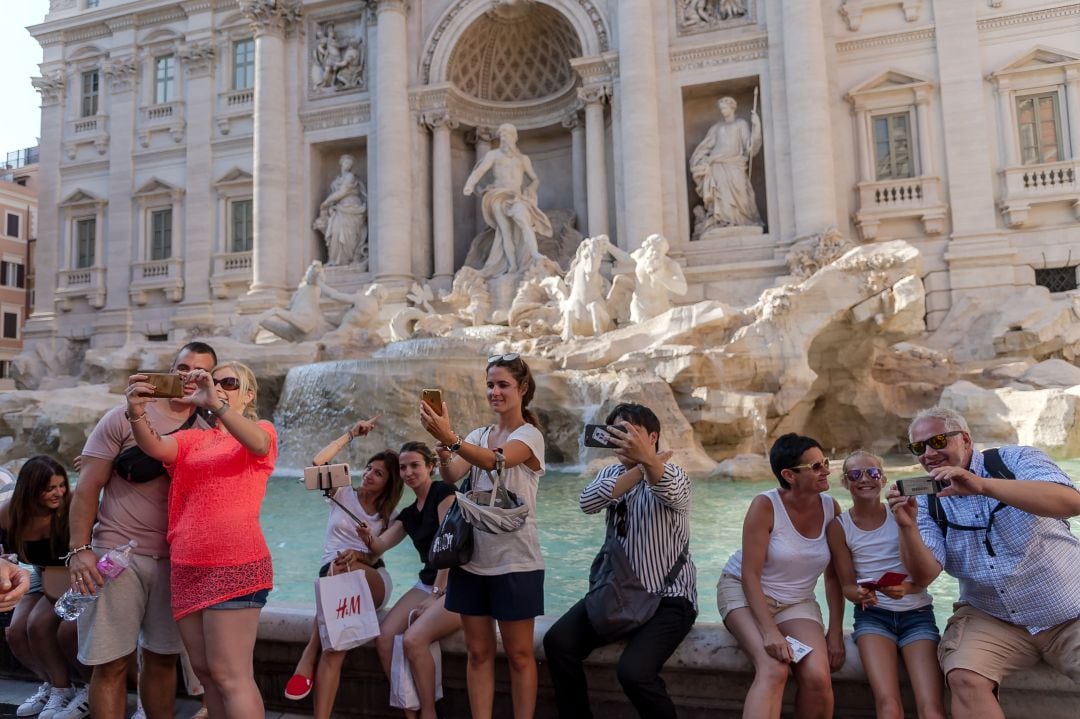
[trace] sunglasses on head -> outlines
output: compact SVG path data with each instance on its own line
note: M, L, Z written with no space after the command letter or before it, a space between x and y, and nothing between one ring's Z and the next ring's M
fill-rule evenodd
M960 431L950 431L938 434L921 441L912 442L907 445L908 449L913 455L920 456L926 451L927 446L935 450L941 450L948 444L948 438L963 433Z
M828 458L817 462L796 465L789 468L796 471L803 469L809 469L815 473L826 472L830 472L830 462Z
M225 377L223 378L213 380L214 385L220 386L227 391L237 391L240 387L240 380L235 377Z
M512 362L520 359L519 353L508 353L501 355L492 355L488 357L487 362L488 365L504 362Z
M864 474L872 480L879 481L883 478L884 474L882 470L876 467L871 467L866 469L848 469L844 474L847 479L851 482L857 482Z

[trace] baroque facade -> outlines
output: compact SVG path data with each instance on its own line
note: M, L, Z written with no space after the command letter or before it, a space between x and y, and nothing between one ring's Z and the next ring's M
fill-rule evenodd
M921 250L930 328L966 293L1007 292L1039 282L1058 292L1076 288L1080 243L1080 2L1033 0L824 0L792 3L775 0L52 0L49 15L31 30L45 51L40 77L33 79L42 99L39 250L35 310L24 332L28 340L64 339L100 347L224 330L234 318L284 304L311 261L328 257L314 222L347 154L366 195L365 262L326 268L327 281L349 292L377 280L400 305L414 280L447 287L483 226L477 199L461 193L470 169L491 147L500 123L513 123L541 181L538 202L547 213L563 209L583 235L609 234L623 250L634 250L652 233L664 234L690 285L683 302L707 299L746 304L788 272L786 253L797 240L833 229L862 243L905 238ZM719 98L731 98L732 121L761 123L756 147L739 164L755 224L694 231L704 208L689 167L695 149L720 119Z

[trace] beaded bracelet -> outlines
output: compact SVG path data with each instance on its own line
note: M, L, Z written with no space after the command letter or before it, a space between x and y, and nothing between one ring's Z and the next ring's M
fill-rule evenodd
M92 544L84 544L84 545L71 549L68 553L61 557L65 564L65 566L69 566L70 559L79 553L86 550L92 550Z

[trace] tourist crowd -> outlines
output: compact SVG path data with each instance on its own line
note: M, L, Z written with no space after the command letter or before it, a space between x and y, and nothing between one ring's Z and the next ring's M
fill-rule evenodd
M754 666L743 717L780 717L788 675L796 680L795 715L801 718L833 716L832 675L846 660L842 625L847 602L853 604L855 642L880 717L901 717L900 664L905 666L921 719L944 717L948 686L952 717L1002 717L997 693L1005 676L1041 660L1080 683L1080 543L1066 521L1080 513L1080 491L1041 450L1011 445L979 452L964 417L950 409L921 411L909 425L909 447L929 478L890 488L881 457L857 450L843 461L841 483L852 499L847 512L829 494L830 460L815 439L791 433L777 438L768 457L778 486L753 498L743 523L741 547L727 560L716 588L722 620ZM276 430L257 416L258 381L245 364L219 361L211 346L196 341L182 347L169 370L182 380L182 395L161 398L159 385L146 373L131 376L125 404L107 413L94 428L79 459L79 481L71 492L64 468L44 455L25 461L10 499L0 505L0 541L9 553L0 564L0 611L9 611L8 647L44 683L16 712L44 719L121 719L125 715L129 672L137 672L140 717L173 717L178 656L189 666L188 691L202 689L204 717L250 719L265 713L252 666L259 617L273 583L273 568L258 514L279 451ZM467 690L472 717L493 717L498 638L508 665L514 719L534 716L538 683L533 621L544 612L544 563L537 532L536 493L545 468L545 439L531 405L537 383L523 357L507 354L489 357L484 375L491 422L460 435L441 396L420 401L419 422L433 442L405 441L398 450L373 451L357 485L321 486L331 501L318 577L353 577L380 618L370 636L405 716L434 719L440 690L435 642L461 628L467 651ZM691 630L698 613L697 571L690 550L691 481L660 443L661 422L647 406L621 402L607 415L602 432L613 458L579 494L582 513L604 516L605 539L592 566L589 591L548 629L542 642L560 718L592 716L584 662L596 648L623 641L615 676L640 717L676 717L660 670ZM331 717L346 650L330 636L321 612L284 695L292 700L314 694L315 717ZM396 599L382 555L408 537L419 556L417 581ZM960 599L940 635L928 587L943 571L960 580ZM378 418L357 421L314 456L313 465L325 469L354 440L374 430ZM76 622L63 622L52 607L65 591L87 598ZM129 546L127 569L111 571L109 550ZM814 595L824 576L827 621ZM408 679L412 700L403 700L396 686Z

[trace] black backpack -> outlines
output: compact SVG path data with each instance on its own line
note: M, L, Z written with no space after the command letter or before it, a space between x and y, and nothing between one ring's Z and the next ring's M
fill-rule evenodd
M989 537L989 529L992 525L994 515L1007 505L999 501L989 514L987 526L979 527L955 524L948 520L941 503L936 494L927 495L927 510L931 518L942 532L946 539L949 528L962 531L987 531L984 543L990 556L996 556ZM983 449L984 466L991 477L1001 479L1015 479L1015 476L1002 459L998 448Z

